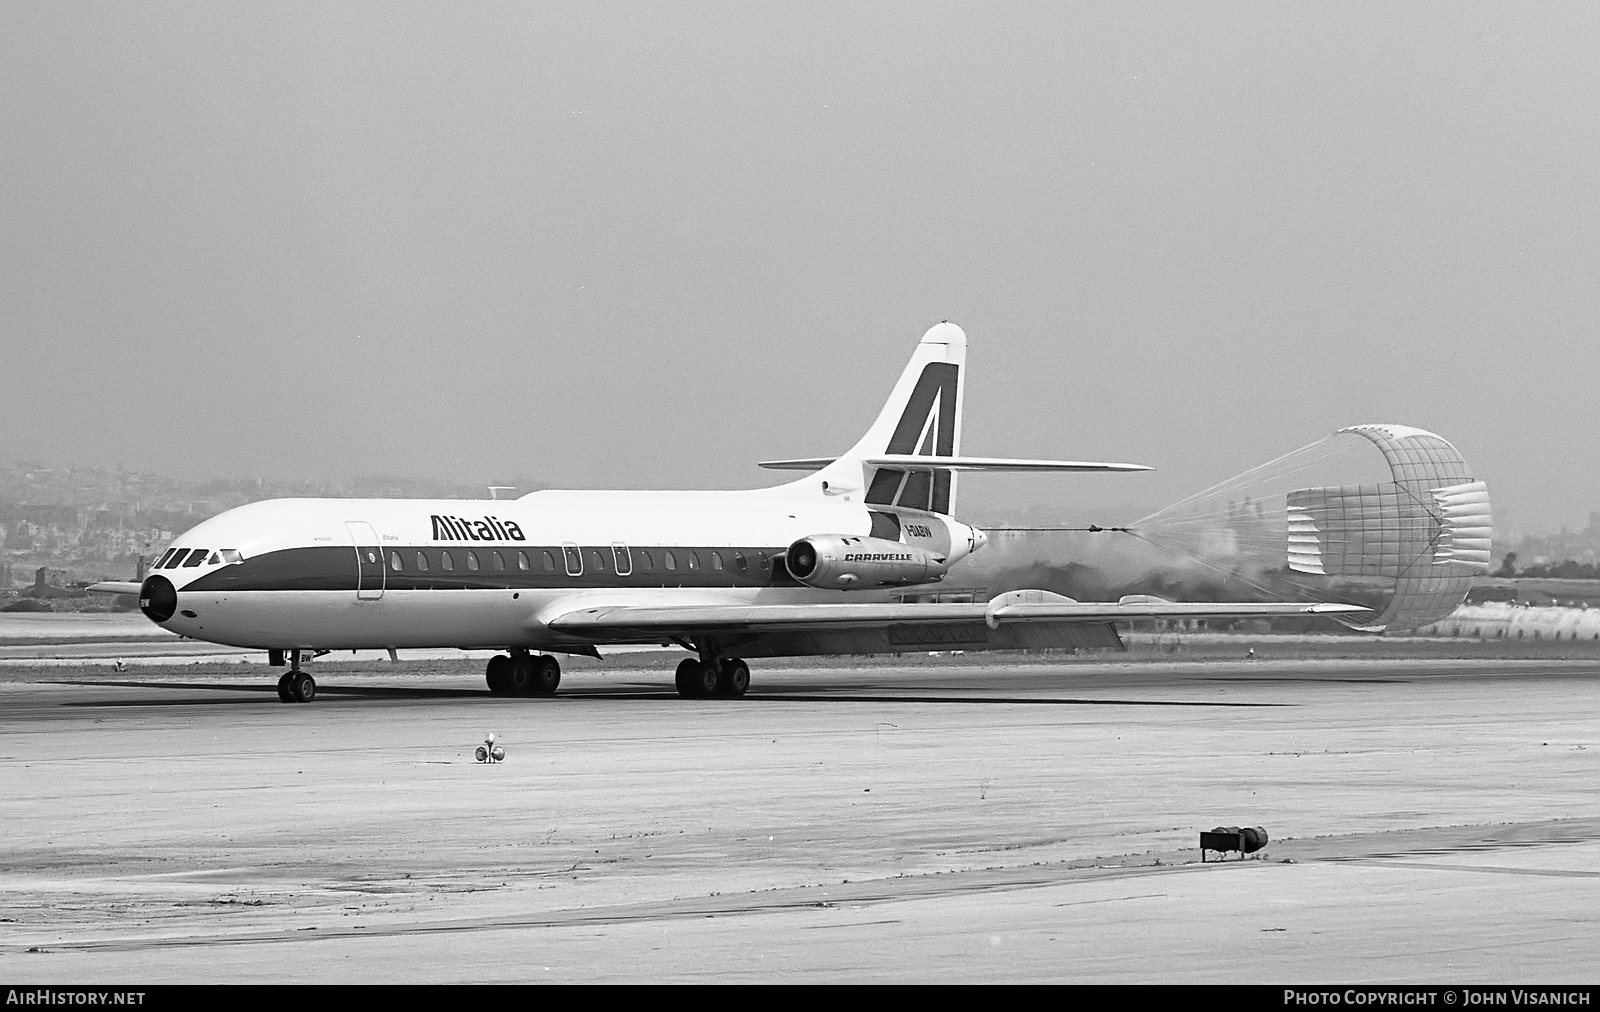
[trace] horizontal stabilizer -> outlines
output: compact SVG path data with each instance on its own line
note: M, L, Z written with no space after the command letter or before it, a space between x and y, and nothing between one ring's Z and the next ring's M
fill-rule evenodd
M890 467L907 470L937 470L1015 472L1132 472L1154 470L1148 466L1124 463L926 455L896 454L864 458L861 462L866 467ZM815 471L832 464L835 458L808 458L804 459L765 461L758 465L769 469Z
M805 458L803 459L779 460L758 462L758 466L766 469L798 471L816 471L831 465L838 458Z

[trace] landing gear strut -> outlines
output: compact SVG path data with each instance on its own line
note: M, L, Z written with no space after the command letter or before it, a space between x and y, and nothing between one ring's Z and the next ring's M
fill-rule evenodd
M708 662L695 658L686 658L678 665L675 681L678 694L684 698L703 698L718 696L737 698L745 694L749 686L750 674L748 665L740 658L725 658Z
M497 695L528 696L546 696L554 694L560 682L560 665L554 657L547 655L533 656L522 650L517 650L508 655L497 655L489 660L486 669L486 680L491 693Z
M314 699L316 692L316 684L312 676L300 670L301 654L300 649L291 649L290 654L290 670L280 677L277 688L280 701L287 703L309 703Z

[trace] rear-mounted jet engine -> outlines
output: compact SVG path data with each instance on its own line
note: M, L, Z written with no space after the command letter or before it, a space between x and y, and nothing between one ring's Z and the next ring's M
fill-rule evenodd
M787 551L786 563L790 573L801 583L815 588L835 590L868 589L942 581L951 561L915 546L873 537L838 535L814 535L795 542Z

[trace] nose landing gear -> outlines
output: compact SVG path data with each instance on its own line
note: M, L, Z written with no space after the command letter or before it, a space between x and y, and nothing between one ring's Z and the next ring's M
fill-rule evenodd
M287 703L309 703L315 698L316 684L312 676L300 670L301 652L298 648L290 651L291 669L279 678L277 689L280 701Z

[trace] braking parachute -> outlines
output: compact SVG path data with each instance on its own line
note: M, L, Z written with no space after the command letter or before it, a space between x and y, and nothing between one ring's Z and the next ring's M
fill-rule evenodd
M1492 518L1489 491L1450 442L1431 432L1399 424L1354 425L1253 469L1129 525L1127 532L1190 563L1214 569L1263 593L1366 603L1373 613L1363 619L1340 619L1355 628L1373 632L1407 630L1446 617L1463 602L1473 576L1490 570ZM1359 475L1349 482L1311 484L1308 479Z
M1320 576L1372 577L1393 580L1393 597L1376 620L1356 626L1371 631L1411 628L1447 616L1464 601L1473 574L1489 572L1492 531L1491 508L1486 483L1473 479L1467 464L1452 444L1435 434L1418 429L1389 425L1363 425L1340 430L1367 438L1381 451L1391 471L1391 481L1372 484L1316 487L1292 490L1286 496L1287 562L1291 571Z

